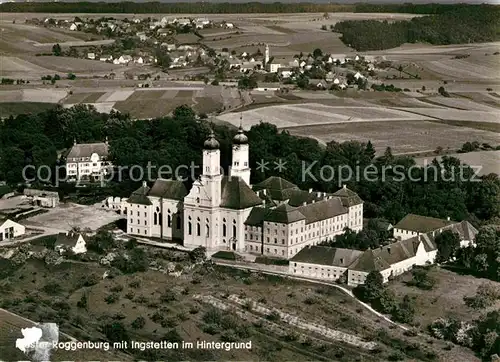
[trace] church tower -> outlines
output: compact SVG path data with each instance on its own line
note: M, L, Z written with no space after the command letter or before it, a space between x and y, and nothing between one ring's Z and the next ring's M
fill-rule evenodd
M221 200L221 188L222 176L220 164L220 155L219 142L215 139L215 135L212 130L208 139L204 142L203 153L203 171L201 177L201 181L207 191L210 202L210 206L215 207L219 207Z
M248 137L244 133L242 126L240 125L237 135L233 138L232 153L232 165L230 171L230 177L235 177L233 176L239 177L246 182L246 184L250 186L250 177L249 156L249 152Z
M265 66L266 64L266 67L269 62L270 56L270 51L269 46L270 45L266 44L265 49Z

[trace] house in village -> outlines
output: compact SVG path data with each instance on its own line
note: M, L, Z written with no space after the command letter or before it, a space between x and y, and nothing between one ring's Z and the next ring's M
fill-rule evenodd
M26 231L25 226L13 221L9 219L2 219L0 216L0 242L6 242L24 235Z
M70 251L75 254L81 254L87 252L86 242L84 237L81 233L71 232L65 233L58 233L54 246L54 250L61 254L65 252Z
M228 177L221 174L219 143L212 132L203 147L203 173L188 192L182 181L157 179L151 188L145 183L128 198L127 215L127 234L166 239L182 239L185 247L192 248L203 246L209 251L229 250L290 259L308 245L314 245L342 233L346 226L354 230L361 230L363 223L363 203L357 194L345 187L333 194L301 190L295 185L279 177L271 177L256 185L250 185L249 149L248 139L241 128L233 140L231 173Z
M95 60L96 58L96 57L95 53L91 52L93 53L88 53L87 56L87 58L91 60Z

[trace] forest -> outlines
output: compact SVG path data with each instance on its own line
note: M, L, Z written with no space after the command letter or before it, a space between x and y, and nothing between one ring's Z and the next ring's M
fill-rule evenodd
M436 45L458 44L496 41L500 40L500 7L491 5L479 5L477 6L458 6L448 11L444 11L431 15L414 18L408 21L396 21L392 22L372 20L349 20L336 23L332 30L342 34L341 38L344 43L359 51L391 49L406 43L428 43Z
M288 13L323 12L396 13L431 14L438 14L462 8L468 9L473 5L459 4L359 4L314 3L310 2L288 3L275 2L269 3L252 2L244 3L231 3L191 2L165 3L155 2L137 3L127 2L20 2L7 2L0 5L0 12L69 13L135 13L139 14L152 13L192 14L251 13Z
M431 169L416 167L413 158L393 156L389 147L382 157L375 158L375 145L353 141L339 143L332 140L325 148L314 139L296 137L265 122L252 127L248 133L250 148L250 165L254 171L261 159L271 163L282 159L288 167L282 172L271 170L252 173L252 183L257 183L272 175L280 176L296 184L303 189L312 188L319 191L334 192L341 187L346 175L340 172L330 175L324 172L326 167L336 170L343 165L348 165L363 177L363 169L372 168L370 179L361 177L347 181L348 187L359 193L365 203L365 218L384 218L394 223L410 212L423 215L460 220L469 219L474 225L479 226L500 216L500 179L494 174L484 176L476 183L471 169L459 169L460 162L457 158L445 157ZM168 165L174 169L180 165L201 164L202 148L210 128L213 128L221 145L221 165L226 171L230 163L232 138L237 130L227 126L212 124L197 117L192 109L187 106L177 107L172 116L148 120L131 120L129 116L115 112L108 114L99 113L91 106L79 105L68 109L60 107L39 113L7 118L0 126L0 179L14 186L23 181L23 168L27 165L33 165L38 168L43 164L53 168L58 164L64 164L64 150L68 150L76 139L78 143L101 142L108 136L112 161L116 166L149 165ZM141 182L130 182L125 174L123 182L114 184L121 196L128 196ZM401 172L407 173L411 169L412 177L421 177L421 182L410 181L408 177L401 178ZM156 177L153 170L152 178Z

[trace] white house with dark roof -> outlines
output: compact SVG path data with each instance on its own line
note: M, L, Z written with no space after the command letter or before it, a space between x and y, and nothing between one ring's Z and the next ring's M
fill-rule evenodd
M54 245L54 250L60 253L62 253L69 250L75 254L81 254L87 251L85 238L82 234L73 232L66 233L59 233L56 238Z
M232 154L232 163L229 176L224 176L221 171L219 143L212 132L203 147L203 172L188 192L181 181L158 179L151 188L145 183L129 197L127 204L127 234L168 239L182 239L184 246L192 248L203 246L210 250L229 250L285 258L291 258L307 245L314 245L342 233L346 226L354 230L361 230L363 223L363 203L357 194L345 187L333 194L301 190L295 185L279 177L271 177L251 188L250 182L249 151L248 140L241 127L233 139Z
M67 176L69 181L99 181L110 172L112 165L108 160L109 152L109 147L108 142L77 144L76 139L66 158L66 168Z
M21 236L25 234L26 230L25 231L25 226L13 221L9 219L4 219L0 218L0 242L9 241L13 239Z

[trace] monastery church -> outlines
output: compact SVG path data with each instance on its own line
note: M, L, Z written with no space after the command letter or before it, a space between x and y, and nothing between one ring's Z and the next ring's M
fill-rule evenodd
M127 202L127 232L131 235L160 238L165 240L180 239L186 247L193 248L204 245L209 251L229 250L290 259L307 245L315 245L342 233L345 227L357 231L361 230L363 223L363 203L357 194L345 187L334 193L327 193L301 190L294 184L279 177L270 177L257 185L250 185L249 149L248 140L241 126L232 144L232 164L228 177L221 173L219 143L212 132L204 143L202 173L188 192L182 181L177 180L157 179L150 188L146 182L130 196Z

